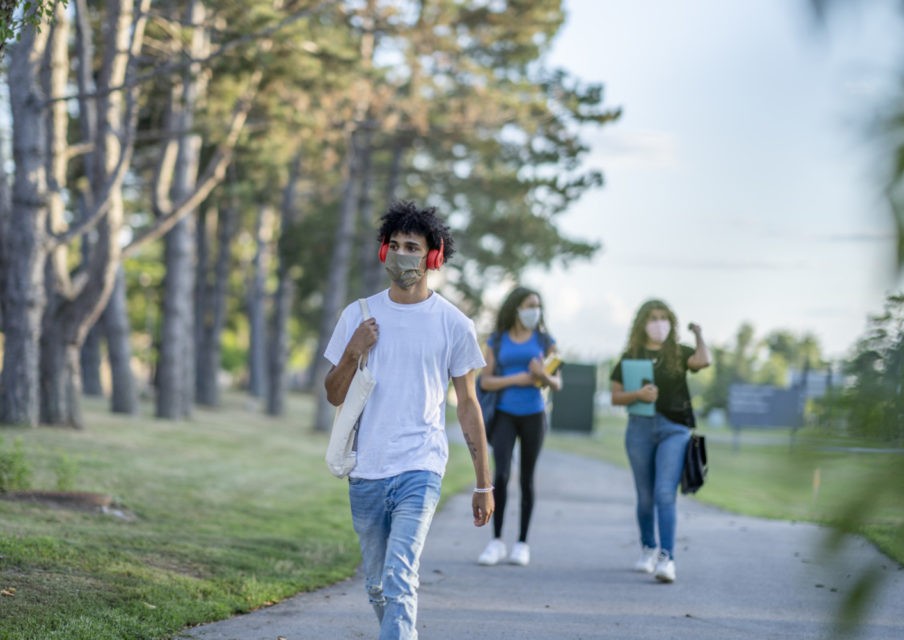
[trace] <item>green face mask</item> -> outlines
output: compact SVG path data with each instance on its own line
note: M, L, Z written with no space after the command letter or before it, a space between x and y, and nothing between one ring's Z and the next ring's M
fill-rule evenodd
M424 257L420 256L401 254L391 251L386 255L385 268L393 282L403 289L408 289L415 285L424 275L425 271L421 267Z

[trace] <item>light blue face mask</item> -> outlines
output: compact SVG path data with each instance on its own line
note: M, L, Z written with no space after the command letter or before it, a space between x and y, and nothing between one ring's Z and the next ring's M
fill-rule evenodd
M538 326L541 316L541 309L538 307L530 307L532 308L520 309L518 311L518 316L521 322L527 329L532 330Z
M408 289L415 285L424 275L425 271L421 266L425 259L423 256L419 256L406 254L400 254L391 250L386 256L385 264L385 268L393 282L403 289Z

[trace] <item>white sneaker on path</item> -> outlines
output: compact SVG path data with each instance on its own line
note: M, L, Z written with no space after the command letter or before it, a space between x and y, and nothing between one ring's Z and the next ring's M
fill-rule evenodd
M530 551L528 543L518 542L513 545L511 553L509 556L509 563L521 566L528 566L530 559Z
M506 545L498 538L490 541L484 550L480 555L478 559L478 564L486 566L490 566L495 565L505 558L506 554Z
M656 563L658 550L656 548L644 547L643 546L640 558L635 562L634 569L637 571L652 574L654 571Z
M658 556L654 573L654 577L659 581L665 583L670 583L674 582L676 577L675 564L666 552L661 552Z

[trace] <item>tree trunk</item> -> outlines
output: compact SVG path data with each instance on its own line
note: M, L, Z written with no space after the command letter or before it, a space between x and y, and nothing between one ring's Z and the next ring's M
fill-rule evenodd
M190 416L194 395L195 382L194 313L195 261L196 257L195 220L190 214L178 222L164 238L165 250L164 257L166 269L163 285L162 323L157 372L156 416L169 419L182 419ZM173 188L174 200L178 201L188 196L196 181L201 140L197 135L183 135L179 143ZM178 130L189 131L190 114L183 112L177 120L186 123Z
M270 383L267 390L266 414L273 416L283 416L285 409L285 397L288 385L287 365L289 358L289 350L288 322L294 297L295 285L282 247L277 253L277 286L274 297L268 342L268 375ZM281 211L280 238L284 236L297 220L297 192L301 169L301 153L293 161L284 193Z
M359 276L358 280L360 288L355 297L368 296L376 292L380 286L383 272L382 265L379 260L379 245L376 241L376 228L374 216L373 186L374 176L372 157L373 153L372 145L373 131L369 125L363 140L361 154L361 187L359 207L359 227L360 231L357 236L357 251L359 259Z
M42 370L42 379L41 421L48 424L64 425L79 429L84 428L81 405L80 341L61 332L49 331L42 334L41 345L41 368L54 367L64 372L62 375L53 375L50 371Z
M285 265L281 264L278 270L278 279L277 288L275 294L271 322L268 365L269 373L269 384L267 390L267 414L273 416L283 416L285 408L285 397L288 385L287 365L289 358L289 347L288 322L294 297L295 285Z
M113 289L99 324L103 326L106 338L111 377L111 412L120 414L135 415L138 411L138 397L134 374L132 370L131 327L128 316L125 273L121 265L116 271Z
M54 100L46 111L48 143L47 166L49 217L48 221L51 231L55 234L63 233L67 228L65 195L69 162L68 145L69 115L66 101ZM51 26L47 52L41 78L45 93L50 99L64 95L68 85L70 64L68 47L69 33L69 18L63 3L56 3L53 25ZM57 293L65 297L71 295L68 279L69 245L61 243L50 251L47 273L47 290L50 295ZM66 273L66 278L57 278L56 273Z
M392 158L387 185L387 201L391 203L399 199L399 186L401 182L402 165L403 157L407 148L407 142L402 139L397 139L392 151Z
M194 399L196 356L194 345L195 323L194 319L195 253L195 220L189 213L173 227L165 238L165 255L166 275L164 280L162 334L158 359L156 413L158 417L173 419L189 417ZM178 140L171 197L173 202L182 202L191 196L197 184L201 138L193 132L195 110L199 99L206 90L206 82L197 61L185 71L181 86L173 87L171 130ZM187 54L193 61L201 60L208 53L209 45L205 29L198 27L193 30ZM186 24L199 25L204 24L205 10L203 3L196 0L188 4L185 15Z
M92 264L95 268L79 289L77 297L70 300L56 294L45 310L41 360L41 416L44 423L67 425L77 428L83 428L80 405L82 392L80 352L90 326L99 321L100 312L109 301L116 280L118 257L118 244L110 233L110 226L106 222L99 226L101 240L98 244ZM108 217L122 219L122 202L117 193L110 197ZM116 344L112 338L108 343L112 363L117 360ZM121 342L123 336L117 336L105 326L107 334ZM127 384L128 380L119 380L116 385Z
M129 127L128 107L124 108L121 91L99 101L89 96L97 90L91 63L94 59L94 46L89 13L86 0L74 0L77 34L76 43L78 55L77 81L81 96L79 103L79 119L83 140L96 140L93 151L85 155L85 166L91 188L85 193L91 205L85 208L89 213L98 206L97 198L103 198L105 188L123 154L127 153L121 142L123 132ZM111 379L111 408L114 413L135 414L138 408L135 380L131 367L130 325L127 313L125 282L117 248L100 249L111 261L107 264L97 264L95 270L101 282L112 283L112 291L102 290L92 295L104 309L88 335L89 343L93 334L102 334L106 340ZM100 79L108 92L111 87L121 85L128 72L129 57L126 53L130 44L135 51L137 44L128 42L130 33L140 44L142 30L133 24L133 2L119 3L119 11L111 11L108 18L106 52ZM112 212L101 231L109 230L117 244L122 211L120 195L116 193L112 197ZM86 265L98 243L83 237L83 245L90 247L84 252ZM83 391L87 394L93 383L86 378L83 382ZM97 313L88 305L85 311L86 317ZM144 0L139 12L146 12L148 0ZM99 123L98 116L102 108L104 121ZM78 318L77 322L85 322L85 318ZM103 304L107 294L110 300ZM82 367L83 376L88 370Z
M60 243L50 252L45 270L45 284L48 300L42 321L40 365L41 387L40 410L41 422L49 424L71 424L81 426L70 420L68 404L70 399L71 381L67 378L66 357L67 346L66 329L60 325L73 292L69 278L69 246ZM67 227L64 192L66 188L68 164L68 138L69 118L66 103L61 100L54 100L47 113L48 150L47 159L49 226L54 234L64 233ZM67 88L69 63L68 50L68 18L62 5L57 5L54 22L51 28L46 59L41 78L45 94L52 99L63 94ZM81 368L79 364L77 387L81 387Z
M62 302L58 296L54 296L45 307L40 343L40 422L46 424L62 424L67 421L66 397L67 393L65 372L65 340L57 325L59 321L56 317L61 312Z
M133 132L134 89L120 91L131 69L131 64L143 38L144 17L149 0L142 0L142 7L136 18L132 0L110 3L106 16L104 58L97 74L99 91L96 126L91 128L95 133L88 177L91 187L88 220L96 219L96 239L83 269L71 280L65 262L59 258L51 262L54 268L53 281L60 294L54 297L54 312L45 326L50 334L43 342L48 348L42 388L47 394L42 400L42 413L49 422L82 428L81 399L81 373L77 357L89 328L98 320L112 293L121 259L121 231L123 224L122 178L130 157ZM58 12L57 24L64 19Z
M220 405L220 399L218 379L221 367L222 347L222 333L226 318L226 302L231 262L231 255L230 247L236 231L237 212L231 207L225 207L218 213L217 237L217 260L214 268L213 285L205 296L203 306L198 309L199 315L209 309L210 313L201 330L201 339L204 347L199 350L197 384L197 399L200 404L214 407Z
M165 254L166 274L164 282L161 340L158 358L156 412L157 418L180 419L190 416L194 387L194 307L193 303L194 285L194 218L186 217L177 224L165 238Z
M39 32L27 25L23 30L21 41L11 47L8 77L13 128L13 159L15 170L8 228L2 239L4 243L4 335L3 368L0 374L0 423L35 426L39 418L39 351L42 315L46 302L44 286L44 267L47 255L46 236L48 213L46 163L46 131L43 105L45 98L40 89L39 74L48 36L46 27Z
M335 408L328 402L324 385L330 364L323 356L323 352L335 326L336 319L347 302L347 286L351 253L354 239L355 221L355 206L358 200L357 193L359 171L358 160L357 135L353 132L349 137L346 161L343 194L339 211L339 219L336 229L327 283L323 299L323 307L319 332L318 346L315 356L313 381L318 400L317 401L314 427L315 431L329 431Z
M84 428L81 407L82 388L80 354L89 322L93 322L96 316L89 315L89 306L96 308L99 302L83 296L73 302L65 301L58 295L48 304L44 316L44 329L41 336L41 352L40 363L41 385L40 420L46 424L69 426L78 429ZM79 318L89 318L85 322Z
M212 298L210 266L210 229L208 222L210 212L208 207L201 207L197 214L195 275L195 299L194 303L195 313L194 344L196 350L195 402L207 406L216 406L210 400L216 396L216 389L211 396L206 387L211 383L204 378L216 374L211 371L207 357L210 347L206 330L211 312L208 301ZM216 388L216 380L212 385Z
M215 375L211 377L216 380L221 369L222 347L222 333L227 319L227 299L229 288L229 280L232 264L232 242L236 235L238 228L238 211L230 205L219 211L218 224L217 260L214 272L214 284L212 305L213 311L212 323L209 338L211 346L209 359L214 366ZM216 403L219 404L219 396Z
M4 238L8 237L11 211L9 188L9 177L6 171L5 138L0 128L0 333L3 333L3 320L5 301L4 289L6 266Z
M94 59L93 35L86 0L74 0L75 10L77 78L79 93L79 124L83 140L96 140L97 113L96 101L85 96L95 92L92 64ZM101 345L103 337L103 322L97 322L90 328L80 354L83 391L87 396L101 396L103 392L100 374L101 357ZM89 187L82 189L79 201L82 220L86 220L92 211L88 203L94 201ZM94 243L88 235L82 238L82 261L88 262ZM94 158L89 150L84 156L85 173L90 175L94 168ZM96 176L92 175L88 182L92 184L96 182Z
M103 396L103 387L100 374L100 370L102 358L101 353L101 346L103 335L103 321L94 324L89 331L80 352L80 366L83 391L86 396L99 397Z
M93 324L87 334L80 353L80 365L83 393L87 396L99 397L103 395L103 388L100 371L102 362L102 344L104 340L104 330L103 317ZM95 243L90 235L82 238L81 254L83 263L87 263L94 249ZM91 198L90 194L82 194L80 198L80 211L82 220L86 219L90 212L85 201L86 198Z
M254 398L264 398L267 390L266 335L266 276L269 260L269 245L272 234L272 212L268 207L262 206L259 211L256 230L257 248L252 263L252 268L247 297L250 336L249 353L249 392Z
M128 321L125 328L112 329L107 322L115 312L125 319L124 300L110 301L118 273L119 255L118 231L121 227L123 208L121 194L117 190L108 197L108 212L105 220L97 226L99 241L95 248L86 277L82 278L73 298L69 299L54 294L52 305L53 313L45 312L44 332L49 335L42 343L52 351L42 355L42 396L41 400L43 421L49 424L62 424L83 428L80 405L82 386L79 354L90 327L97 323L108 337L108 349L114 380L114 396L131 393L132 385L131 373L123 375L121 362L130 360L129 347L125 347L126 354L122 355L122 340L128 341ZM113 304L113 309L104 321L99 318L108 302ZM70 362L71 352L75 353L75 366ZM129 412L127 403L125 408L117 406L121 412ZM59 366L62 357L66 366ZM62 355L53 351L60 350Z

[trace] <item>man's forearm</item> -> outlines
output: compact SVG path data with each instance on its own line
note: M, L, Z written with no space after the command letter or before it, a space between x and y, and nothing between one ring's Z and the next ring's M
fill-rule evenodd
M335 406L341 405L344 401L357 367L357 360L352 360L343 355L343 357L338 365L332 367L326 377L324 385L327 393L327 398L330 403Z
M479 405L476 399L467 399L459 404L457 414L465 441L472 459L474 467L477 486L482 488L489 487L492 481L489 467L487 442Z

